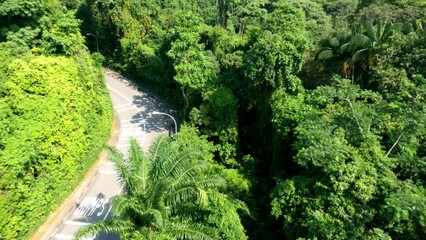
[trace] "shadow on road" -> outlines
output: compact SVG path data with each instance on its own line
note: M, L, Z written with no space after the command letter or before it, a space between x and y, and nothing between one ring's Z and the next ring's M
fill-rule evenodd
M147 133L169 131L169 134L174 131L174 124L171 118L167 116L161 115L153 115L152 112L156 111L166 113L168 113L168 111L164 104L159 101L156 97L145 95L133 96L133 103L139 108L145 109L132 116L131 123L137 123L141 122L141 118L143 118L145 122L145 130ZM141 123L140 127L143 127Z

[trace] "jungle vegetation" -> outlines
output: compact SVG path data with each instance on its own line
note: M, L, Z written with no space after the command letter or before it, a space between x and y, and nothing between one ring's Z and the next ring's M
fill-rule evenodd
M59 1L23 1L8 0L0 2L0 189L0 239L26 239L33 233L76 187L89 169L97 159L104 145L109 138L112 121L112 106L99 62L95 62L84 44L85 40L79 29L81 22L75 16L76 11Z
M112 157L117 163L130 162L121 169L127 192L117 200L113 218L87 229L117 232L124 239L144 238L151 239L420 239L426 238L426 99L426 35L425 28L426 2L421 0L106 0L85 0L43 1L43 8L33 4L20 4L16 1L1 1L3 56L0 94L11 110L1 112L2 116L13 116L23 122L25 118L13 96L17 94L34 94L41 91L34 80L26 82L21 69L37 73L37 65L30 61L46 63L58 58L62 64L86 55L75 49L84 49L83 41L92 52L101 51L94 56L109 67L117 70L167 100L178 113L182 131L172 139L161 138L144 154L133 142L130 158L126 160L111 148ZM176 174L192 164L200 167L181 182L170 172L164 172L164 165L182 154L186 156ZM35 160L27 161L25 165L15 161L11 164L23 171L39 162ZM1 146L13 141L3 141L6 124L1 124ZM186 194L177 194L180 184L188 184ZM196 185L201 177L205 177L212 184ZM21 144L29 146L19 137L11 148ZM14 228L7 235L28 231ZM155 202L144 201L148 196L157 197ZM44 151L32 152L33 156L43 156ZM78 73L81 61L74 61ZM11 153L2 150L0 157ZM157 149L161 154L152 154Z

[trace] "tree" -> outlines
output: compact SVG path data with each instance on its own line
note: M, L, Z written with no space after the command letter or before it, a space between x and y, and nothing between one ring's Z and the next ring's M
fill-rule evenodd
M396 117L383 116L382 109L383 100L379 94L369 91L362 90L358 87L350 84L348 80L342 80L334 87L318 87L306 101L317 110L308 112L295 129L296 140L292 145L299 173L284 172L293 176L289 178L278 178L277 185L272 193L272 214L283 221L283 229L289 238L301 237L312 238L337 239L360 238L364 236L409 239L423 234L421 227L425 225L422 216L424 209L423 202L415 200L424 196L424 189L421 183L414 184L399 175L393 159L388 157L390 146L381 141L384 122L403 123ZM401 186L410 186L410 197L405 200L400 199ZM419 211L408 211L404 205L411 201L415 201ZM394 232L393 224L401 228ZM414 221L407 221L408 217ZM414 136L412 132L407 135ZM384 209L382 213L377 210Z
M263 18L266 14L266 9L263 8L267 4L267 0L219 0L217 5L218 17L218 21L221 26L229 31L237 33L241 35L245 34L246 28L250 25L257 24L259 20Z
M248 85L262 94L278 87L282 87L291 92L297 92L300 86L300 82L295 74L300 71L307 47L307 34L305 28L305 23L303 13L301 10L294 7L283 1L279 1L274 5L275 9L272 13L268 14L263 31L257 35L251 47L247 52L245 56L245 63L244 74L248 81Z
M112 219L91 225L78 232L77 239L88 233L95 233L101 231L118 233L124 239L144 238L153 239L216 239L222 230L216 230L214 225L210 225L204 221L197 214L207 210L209 205L209 194L216 192L217 187L224 186L225 182L223 178L213 172L209 163L205 161L199 151L194 148L183 146L165 136L159 136L150 147L149 152L145 154L135 140L131 141L128 159L124 159L123 155L115 149L110 149L111 159L116 165L120 174L120 179L125 189L124 194L114 198Z
M173 60L173 68L176 72L174 79L181 87L182 94L186 102L183 112L185 117L190 104L189 99L189 90L199 94L210 89L214 85L219 69L218 63L211 51L205 50L205 46L199 42L200 38L199 25L201 22L199 17L189 12L180 12L175 27L170 30L170 38L173 39L170 50L167 52L167 56Z
M404 6L387 3L375 3L361 9L355 14L354 19L354 26L364 23L362 22L371 22L374 24L383 23L399 23L408 22L420 18L421 15L420 8L417 7L410 4Z
M386 43L393 34L396 28L393 24L389 23L384 24L380 23L375 26L370 22L365 22L358 30L355 26L350 34L343 32L336 32L328 39L322 40L322 45L317 52L315 57L319 60L339 60L343 62L342 71L347 79L351 75L353 84L357 79L361 79L357 82L366 89L368 86L368 76L362 76L369 72L370 68L377 62L378 56L382 45Z
M309 39L311 46L315 46L317 43L331 32L331 16L327 15L320 4L310 0L291 0L286 2L295 7L303 10L305 15L306 29L309 35L308 39Z
M237 161L238 146L238 135L237 100L230 89L223 87L219 87L202 95L204 101L199 108L193 108L190 113L191 122L193 123L216 144L218 151L220 163L222 161L225 165L235 167L239 165Z

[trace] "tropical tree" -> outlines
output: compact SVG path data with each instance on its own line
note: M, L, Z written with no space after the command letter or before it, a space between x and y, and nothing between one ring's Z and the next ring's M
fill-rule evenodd
M217 74L219 71L219 66L217 61L210 50L205 50L205 45L199 42L201 37L199 33L200 31L201 18L190 12L179 11L176 26L169 30L169 35L170 39L173 39L170 50L167 52L167 56L173 60L173 68L175 72L174 79L181 87L181 91L186 103L183 110L185 116L190 105L190 97L198 94L211 87L217 78Z
M398 115L388 114L389 109L382 110L388 103L377 93L367 90L363 90L357 85L350 84L349 80L336 80L336 86L319 87L308 94L305 101L309 106L295 107L287 110L290 114L282 111L275 114L283 123L298 124L294 129L292 151L296 153L293 159L297 166L285 165L283 171L289 178L278 176L277 186L272 192L272 214L282 222L283 230L289 239L303 238L312 239L421 239L424 235L425 203L424 186L420 179L423 173L418 167L424 163L422 152L417 150L421 140L415 135L424 133L421 117L412 115L407 119ZM411 130L412 126L416 128L416 133ZM285 132L285 128L281 127L280 131ZM391 139L388 144L385 138Z
M319 60L336 60L340 59L343 63L343 72L346 78L351 75L353 84L355 81L355 69L357 68L359 72L368 72L370 68L377 60L378 54L380 50L380 46L387 42L396 29L396 25L389 23L384 24L380 23L374 25L370 22L366 22L360 27L354 27L350 34L346 32L334 32L331 37L322 41L321 46L314 57ZM369 83L364 81L361 86L365 87Z
M79 240L88 233L109 232L119 234L122 239L218 239L221 233L211 224L201 219L207 219L203 213L209 212L209 195L220 186L225 186L225 180L217 174L213 173L211 166L208 162L203 160L203 152L198 149L181 145L165 136L157 137L146 155L134 139L132 140L127 159L116 149L110 148L110 159L115 163L120 174L120 180L124 187L124 194L116 197L113 204L113 218L94 224L82 229L76 236Z

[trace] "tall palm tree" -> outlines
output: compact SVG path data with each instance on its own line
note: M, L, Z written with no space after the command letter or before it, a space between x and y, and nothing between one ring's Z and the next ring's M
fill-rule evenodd
M331 38L322 42L321 46L317 52L315 58L319 60L338 59L343 59L343 68L346 78L351 72L352 78L352 82L354 82L356 65L360 67L362 70L367 71L374 63L377 57L379 47L389 39L397 28L396 26L390 23L382 24L380 23L375 26L370 22L366 22L359 28L354 27L351 33L339 32L334 33Z
M77 240L86 235L102 232L117 233L123 239L215 239L214 231L201 222L197 222L197 216L193 216L195 208L201 209L208 201L208 190L222 186L226 183L222 177L211 173L209 163L202 160L199 151L187 147L183 149L176 142L162 135L154 141L146 155L133 138L129 151L129 156L126 160L117 149L109 148L110 158L115 164L120 175L120 180L124 187L124 193L113 200L112 218L90 225L79 230L76 236Z
M393 33L395 28L393 24L389 23L383 24L380 23L375 26L370 22L365 22L362 26L360 30L353 30L351 38L349 42L341 47L340 51L343 53L351 53L351 63L354 64L358 62L364 61L368 63L368 65L372 65L379 46L386 42Z

